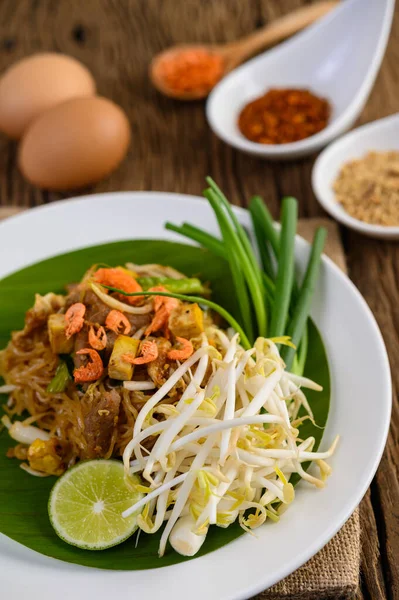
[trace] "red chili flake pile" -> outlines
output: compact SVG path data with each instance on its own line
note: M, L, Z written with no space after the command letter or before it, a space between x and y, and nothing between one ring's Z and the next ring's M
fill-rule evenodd
M330 117L331 109L328 101L313 94L307 89L271 89L264 95L256 99L245 106L239 115L238 124L241 133L251 141L263 144L281 144L294 142L311 136L325 128Z

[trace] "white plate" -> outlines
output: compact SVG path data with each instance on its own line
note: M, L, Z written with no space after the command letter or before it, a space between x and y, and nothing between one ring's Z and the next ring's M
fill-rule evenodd
M376 470L386 441L391 409L391 383L388 359L380 332L366 303L350 281L331 261L324 258L312 315L322 333L330 361L332 384L331 410L322 445L326 449L338 432L343 437L331 462L334 470L326 488L320 491L306 485L298 486L296 499L279 524L266 525L259 530L258 538L246 535L215 552L186 563L155 570L123 572L98 570L66 563L43 556L5 537L0 536L0 568L2 575L2 595L9 600L28 597L32 600L66 600L125 598L180 600L234 600L248 598L288 575L314 555L339 529L352 513L366 491ZM162 228L165 221L189 221L216 234L217 228L212 212L204 200L179 194L127 192L91 196L65 201L34 209L0 224L0 277L47 257L81 247L109 241L133 238L154 238L181 239ZM307 242L297 239L298 264L303 267L309 250ZM246 211L238 210L237 214L244 225L250 226Z
M399 113L373 122L355 129L336 141L323 151L315 162L312 173L312 187L319 202L330 215L348 227L366 235L378 238L391 240L399 239L399 226L386 226L370 224L354 218L336 201L333 189L333 185L343 165L352 160L361 158L371 151L384 152L392 150L399 151Z
M379 69L387 44L395 4L394 0L346 0L325 17L287 41L247 62L222 79L209 96L206 107L207 119L214 132L225 142L242 151L271 160L291 159L307 155L318 150L351 127L365 105ZM332 107L331 119L326 128L311 137L290 144L272 145L255 143L245 138L238 129L237 121L240 111L247 103L260 96L272 87L302 87L311 89L317 94L330 100Z

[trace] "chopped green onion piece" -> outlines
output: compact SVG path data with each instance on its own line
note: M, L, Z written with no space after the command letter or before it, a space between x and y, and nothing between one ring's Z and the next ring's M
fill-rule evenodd
M282 226L280 231L276 229L272 216L261 198L257 195L252 198L249 206L259 252L264 270L259 268L248 234L239 222L232 208L223 193L211 178L206 178L210 186L204 193L214 211L222 236L222 240L185 222L179 227L169 223L165 227L196 242L229 262L241 316L240 320L251 341L258 335L280 336L290 334L298 350L283 348L282 353L289 368L293 366L294 372L303 373L308 349L307 330L307 320L297 313L304 304L303 285L301 289L302 299L294 275L294 243L297 219L297 201L293 198L283 198ZM267 314L270 309L272 316L270 331L267 331ZM277 279L275 283L275 265L277 265ZM292 329L296 322L295 336ZM310 298L308 306L307 317L310 309ZM310 296L314 290L314 284Z
M248 334L250 340L254 340L254 333L251 312L251 308L247 286L244 276L240 268L235 250L232 247L229 254L229 261L234 287L234 289L238 291L236 293L242 322L245 330Z
M190 224L184 221L183 226L188 233L194 234L201 235L202 239L213 245L217 251L224 255L225 251L222 241L218 238L206 232L201 229Z
M304 372L308 349L308 322L306 322L305 327L303 332L298 350L295 356L296 356L298 360L297 369L297 374L302 376Z
M274 279L275 275L275 271L267 238L263 227L261 221L258 217L257 211L254 209L253 204L249 206L250 211L252 223L254 230L258 248L264 272L263 275L267 274L269 277Z
M210 187L219 198L226 210L234 227L238 237L249 260L252 265L253 271L258 280L258 283L261 284L261 276L259 266L247 234L238 219L226 197L211 177L207 176L206 180Z
M226 253L222 242L215 237L205 232L200 229L185 223L180 227L168 222L164 225L167 230L173 231L197 242L218 256L220 256L226 259Z
M266 335L267 322L266 309L263 294L263 288L258 265L256 268L258 272L256 272L243 244L232 223L228 217L229 213L224 208L215 192L211 189L204 190L204 195L210 203L215 213L222 231L222 235L230 254L233 249L236 253L237 257L237 267L240 268L246 280L253 304L258 327L258 333L261 337ZM237 294L241 291L237 289ZM245 231L242 235L246 236ZM246 237L248 245L249 240Z
M180 227L167 223L165 227L170 230L181 234L201 244L215 254L225 259L229 264L232 276L234 287L236 291L238 304L240 312L240 320L249 338L253 339L253 333L251 311L248 293L242 271L239 269L236 257L233 252L227 253L223 242L198 228L185 223ZM220 223L221 232L224 231L224 225Z
M66 362L60 361L58 365L53 378L48 385L46 389L47 393L60 393L64 391L70 379L70 376Z
M258 221L259 221L264 232L265 237L269 242L274 254L274 256L277 260L279 256L280 241L279 234L276 230L274 225L274 221L267 207L260 196L254 196L251 200L249 206L251 213L255 215Z
M286 332L291 338L294 344L297 345L301 339L310 313L311 303L318 277L322 254L327 233L325 228L318 228L315 234L309 259L305 275L299 292L299 296L294 311L293 315ZM282 356L289 370L292 363L295 352L289 348L283 350Z
M256 234L255 223L256 220L257 227L262 230L263 236L268 243L266 243L266 250L270 259L272 269L272 273L269 276L275 277L274 272L273 259L278 264L280 252L280 232L275 228L275 224L271 215L267 207L260 196L254 196L251 200L249 207L254 225L255 232ZM296 301L298 294L298 289L297 282L294 280L291 297L291 305ZM260 253L262 257L262 248L259 248Z
M297 200L291 197L284 197L282 205L282 209L280 243L280 251L276 284L276 290L269 336L276 337L288 334L286 327L289 308L294 280L294 256L295 240L297 221Z
M225 247L229 249L226 257L229 264L240 311L241 321L245 330L248 334L249 339L253 341L254 337L254 333L251 315L251 308L247 284L247 279L245 276L244 270L240 268L244 253L233 227L225 211L221 205L220 200L216 194L209 188L203 192L215 213Z

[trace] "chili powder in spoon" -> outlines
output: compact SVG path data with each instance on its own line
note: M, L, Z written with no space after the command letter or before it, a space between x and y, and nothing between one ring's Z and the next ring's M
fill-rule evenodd
M223 59L217 54L210 52L205 48L197 47L189 47L185 49L177 50L159 58L157 65L158 74L162 79L167 87L175 93L207 93L212 89L222 76L224 68Z
M311 136L325 128L330 117L331 109L328 101L315 95L306 89L271 89L264 95L247 104L242 110L238 119L238 126L242 134L251 141L263 144L283 144L298 141Z

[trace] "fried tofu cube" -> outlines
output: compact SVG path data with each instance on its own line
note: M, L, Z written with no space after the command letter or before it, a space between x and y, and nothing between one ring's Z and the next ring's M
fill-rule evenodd
M64 314L57 313L49 315L47 326L48 324L48 331L51 348L55 354L70 354L73 350L74 342L73 338L67 339L65 332L66 327L65 316Z
M169 318L168 326L175 337L181 337L189 339L199 336L204 330L204 325L203 312L200 308L197 303L183 303L173 310Z
M123 335L119 335L116 339L108 365L108 374L111 378L124 381L127 380L131 380L133 374L134 366L123 359L122 356L125 354L136 356L139 348L140 342L139 340Z

